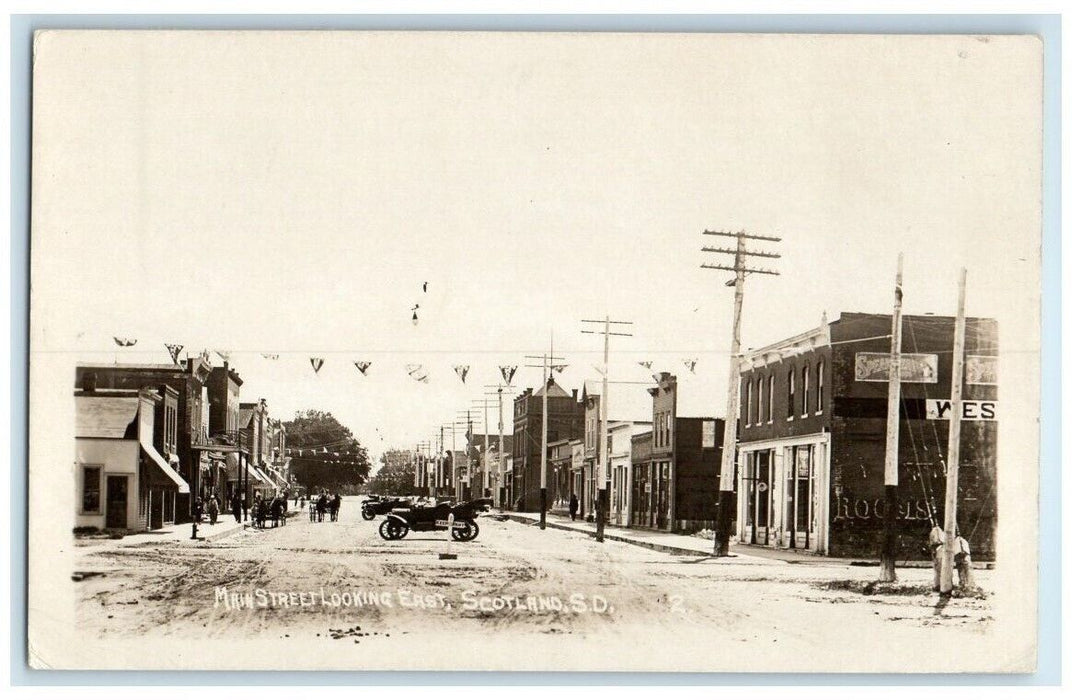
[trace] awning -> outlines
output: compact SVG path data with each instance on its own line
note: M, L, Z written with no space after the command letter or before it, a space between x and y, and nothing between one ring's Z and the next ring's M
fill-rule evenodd
M141 442L140 446L143 453L148 459L149 463L155 466L164 477L163 483L169 486L173 485L177 488L179 493L187 494L191 492L187 483L155 449L152 445L145 442ZM150 477L150 481L155 483L160 480Z
M250 478L261 482L265 485L275 489L275 486L269 478L254 465L249 465L249 474Z

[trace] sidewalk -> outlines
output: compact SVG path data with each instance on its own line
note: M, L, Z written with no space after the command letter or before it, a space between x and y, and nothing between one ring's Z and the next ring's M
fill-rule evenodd
M604 525L604 539L618 541L675 555L712 556L713 543L708 539L659 531ZM836 558L804 551L737 543L730 543L730 557L738 562L758 563L762 561L781 562L792 564L831 565L877 567L880 562L863 558ZM549 513L546 527L595 535L595 523L579 520L573 521L567 516ZM512 520L525 524L538 524L539 515L514 513L504 513ZM931 561L897 561L898 568L931 568ZM973 562L973 569L993 569L993 562Z
M712 557L712 541L696 537L651 530L633 529L607 525L603 528L605 540L618 541L666 553L680 555ZM547 527L557 529L595 535L595 524L581 520L571 521L569 517L550 513L547 517ZM731 558L737 562L762 563L767 557L756 556L750 552L731 551ZM507 513L509 519L525 524L536 524L540 521L538 515Z
M252 526L252 519L236 523L233 514L221 514L215 525L210 524L207 519L197 525L197 540L192 538L192 523L173 524L160 529L128 535L118 539L81 538L76 540L76 549L83 552L95 549L101 549L143 546L147 544L185 544L196 545L219 540L237 533ZM292 520L300 516L305 511L289 510L288 519Z

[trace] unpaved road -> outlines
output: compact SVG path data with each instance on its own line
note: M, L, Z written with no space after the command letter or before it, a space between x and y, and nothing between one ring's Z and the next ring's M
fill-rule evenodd
M382 517L368 523L360 518L357 499L346 499L339 522L310 523L307 517L292 518L287 526L262 531L246 530L212 543L169 542L86 547L79 566L105 573L79 582L77 619L81 631L96 638L160 635L211 640L240 638L314 640L363 644L389 649L414 637L448 630L459 635L471 632L494 644L518 635L564 635L594 639L635 638L638 630L665 633L666 638L702 638L716 645L756 642L796 653L830 644L832 635L842 635L860 645L893 629L900 643L930 645L984 635L992 623L987 597L957 598L942 606L928 588L929 571L905 568L893 590L866 590L878 570L825 563L792 564L772 559L741 556L730 560L669 555L618 542L597 543L583 534L480 518L481 534L475 542L452 545L458 560L439 560L438 553L446 551L446 532L412 533L402 541L386 542L376 533ZM990 572L980 571L977 583L985 590Z

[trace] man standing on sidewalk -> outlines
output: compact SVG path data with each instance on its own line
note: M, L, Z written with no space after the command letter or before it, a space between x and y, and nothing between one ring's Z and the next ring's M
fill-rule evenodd
M237 492L233 496L231 502L231 508L236 521L237 522L241 522L241 510L242 502Z
M576 494L572 494L569 501L569 510L571 521L575 521L579 508L579 501Z

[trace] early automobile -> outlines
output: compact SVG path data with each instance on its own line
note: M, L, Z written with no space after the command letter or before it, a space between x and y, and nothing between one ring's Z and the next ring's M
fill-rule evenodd
M379 529L380 536L386 540L396 540L404 538L411 531L443 531L449 529L451 537L456 541L462 542L474 540L479 533L479 527L476 522L479 513L490 509L492 502L490 498L481 498L453 506L449 503L442 503L432 506L395 508L389 513Z

